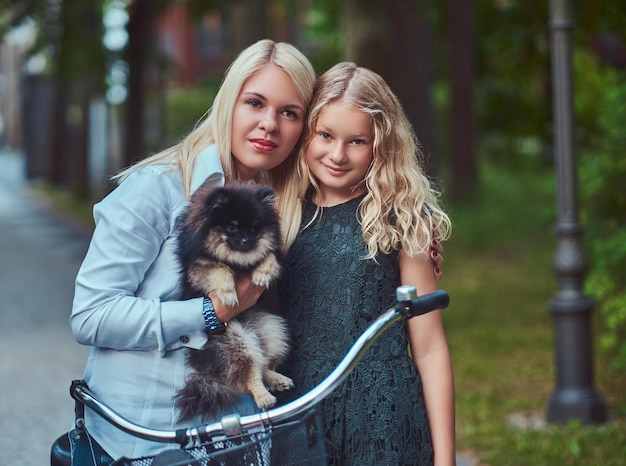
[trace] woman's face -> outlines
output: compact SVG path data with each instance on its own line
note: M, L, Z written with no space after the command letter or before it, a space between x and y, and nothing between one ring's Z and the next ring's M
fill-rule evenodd
M276 167L288 157L298 141L303 129L305 114L305 105L299 95L296 87L291 78L278 66L269 64L245 81L235 103L232 122L231 149L236 171L241 180L252 180L258 173Z

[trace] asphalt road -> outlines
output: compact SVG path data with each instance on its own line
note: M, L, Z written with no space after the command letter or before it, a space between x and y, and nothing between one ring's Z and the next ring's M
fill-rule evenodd
M88 246L90 230L54 215L34 198L24 180L23 160L19 153L0 151L0 379L2 387L0 391L0 464L26 466L40 466L48 464L50 447L54 439L70 428L73 414L73 403L68 390L72 379L81 377L88 350L75 342L70 330L68 320L71 309L75 276Z

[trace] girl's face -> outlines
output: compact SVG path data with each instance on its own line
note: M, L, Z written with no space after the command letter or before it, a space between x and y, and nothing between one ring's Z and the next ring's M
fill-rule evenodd
M328 104L320 113L312 138L305 154L306 162L312 173L318 181L320 193L319 198L315 200L318 205L327 206L335 205L348 201L364 192L365 187L362 183L373 160L374 133L370 116L362 111L351 109L338 102Z
M245 81L235 103L232 120L231 149L236 172L241 180L251 180L260 172L276 167L288 157L299 139L304 126L305 106L293 81L280 67L269 64Z

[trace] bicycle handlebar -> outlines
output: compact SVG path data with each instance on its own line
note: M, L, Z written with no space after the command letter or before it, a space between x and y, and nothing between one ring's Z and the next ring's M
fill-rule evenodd
M218 435L233 436L252 429L281 423L295 418L311 409L319 402L330 394L353 370L379 336L397 321L425 314L434 310L445 309L449 304L449 294L442 290L417 297L415 286L401 286L396 289L397 303L373 321L357 339L338 365L322 382L305 394L287 404L256 414L241 416L237 414L225 416L219 421L197 427L168 431L152 429L136 424L126 419L96 397L89 389L84 381L73 381L70 390L71 397L88 407L110 423L129 434L148 440L165 443L175 442L181 445L187 445L198 440Z

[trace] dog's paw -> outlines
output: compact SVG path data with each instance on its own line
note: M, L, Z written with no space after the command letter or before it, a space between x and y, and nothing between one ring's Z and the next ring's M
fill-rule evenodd
M215 290L217 296L223 304L230 307L234 306L238 304L238 298L235 289L224 288L220 288Z
M252 280L256 285L261 286L269 287L271 282L279 277L281 269L276 257L274 254L270 254L264 261L255 268L252 274Z
M276 403L276 397L271 394L272 393L265 391L267 392L256 394L253 396L256 404L259 408L264 410L272 408Z
M291 389L295 387L293 380L288 377L277 372L271 370L267 370L264 375L264 379L270 390L277 391L282 391Z
M263 270L256 269L252 275L252 281L255 285L260 286L264 286L262 287L268 288L275 276Z

